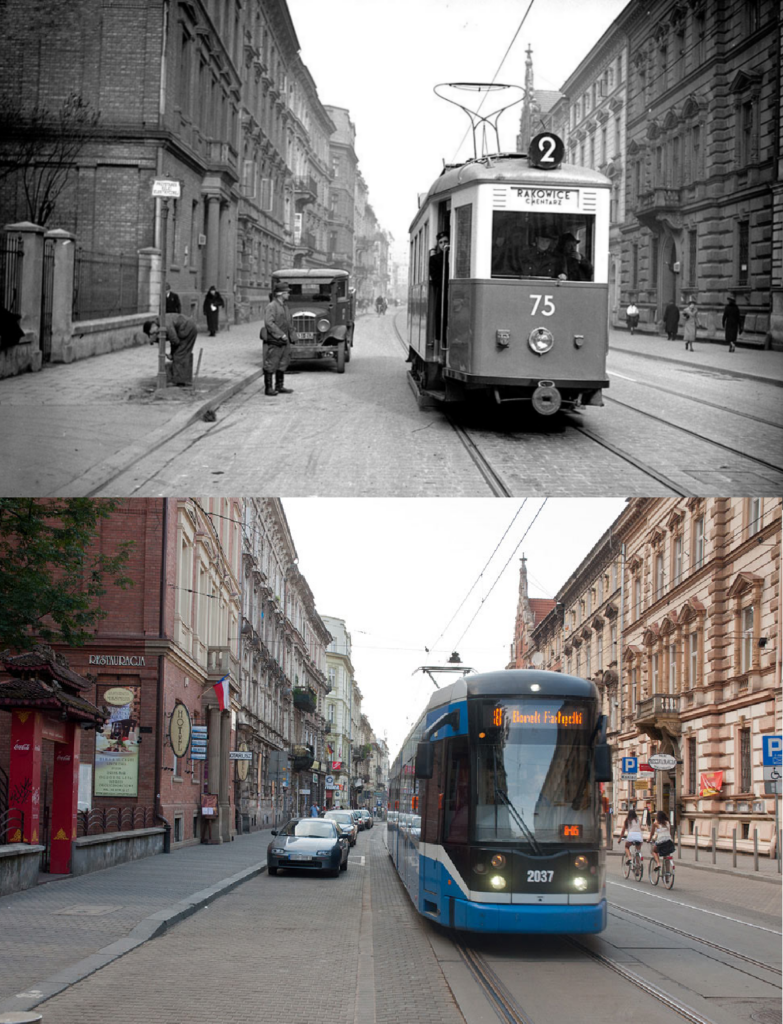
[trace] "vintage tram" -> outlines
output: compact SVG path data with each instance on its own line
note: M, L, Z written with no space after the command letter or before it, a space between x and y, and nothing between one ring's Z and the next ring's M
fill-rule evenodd
M540 670L505 670L463 676L437 691L405 741L391 768L386 838L387 850L418 912L445 927L477 932L573 934L599 932L606 926L605 858L600 825L599 782L611 780L611 751L605 740L606 721L595 684L580 678Z
M523 400L544 416L565 408L602 404L602 391L607 385L610 180L594 170L563 164L564 143L549 131L532 140L528 153L483 154L460 164L447 165L427 193L410 228L408 339L411 384L423 400L464 401L484 392L498 403ZM451 88L483 88L478 85L453 84Z

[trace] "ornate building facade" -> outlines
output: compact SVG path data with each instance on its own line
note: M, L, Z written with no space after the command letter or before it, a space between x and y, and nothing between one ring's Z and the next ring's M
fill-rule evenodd
M617 825L630 805L648 801L674 815L683 844L706 843L714 827L719 847L731 849L734 829L739 850L752 850L756 830L761 851L774 850L774 797L765 791L761 759L762 736L781 732L781 501L773 498L648 499L634 499L555 595L555 607L538 623L527 624L518 617L514 649L523 653L512 662L517 667L540 666L594 680L601 693L616 761L612 797ZM642 764L653 753L669 753L677 758L677 769L637 783L620 781L620 758L637 757Z
M659 0L646 6L630 2L563 86L564 96L552 111L552 128L566 139L570 161L601 170L614 180L610 253L613 261L612 308L616 324L631 297L640 308L643 326L657 331L669 299L681 304L692 294L700 307L701 337L723 338L721 318L727 292L733 292L745 314L745 342L783 348L783 251L780 230L780 167L781 95L780 76L781 30L779 5L772 0L726 0L718 5L701 0Z

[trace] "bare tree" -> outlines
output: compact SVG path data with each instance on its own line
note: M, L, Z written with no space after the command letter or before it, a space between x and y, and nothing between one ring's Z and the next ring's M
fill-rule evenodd
M59 198L76 168L78 157L85 147L98 136L100 112L79 94L73 92L54 110L40 103L27 109L5 96L0 101L0 180L16 178L20 182L25 199L28 220L44 227L52 215Z

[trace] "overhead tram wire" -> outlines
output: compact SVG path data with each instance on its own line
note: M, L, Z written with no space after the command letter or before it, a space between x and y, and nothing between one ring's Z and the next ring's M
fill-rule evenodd
M424 649L427 653L436 649L437 645L449 628L480 581L503 541L508 534L511 528L523 509L528 499L526 497L522 504L517 510L513 518L484 567L455 612L434 643Z
M461 635L454 645L455 649L459 649L460 644L483 608L485 603L491 594L516 553L524 541L549 499L545 498L527 529L488 592L481 602L477 610Z
M531 0L508 47L489 85L494 85L494 84L517 38L521 31L535 0ZM471 129L469 127L466 131L455 152L454 157L451 162L456 163L457 154L465 142ZM488 94L483 97L476 113L480 112Z

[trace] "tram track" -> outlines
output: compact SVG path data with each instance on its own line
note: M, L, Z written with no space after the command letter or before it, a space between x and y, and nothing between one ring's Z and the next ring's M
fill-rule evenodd
M538 1024L521 1005L519 1001L507 988L482 954L452 935L452 941L469 972L500 1020L509 1024ZM563 941L591 960L612 971L635 988L659 1002L670 1012L692 1024L714 1024L713 1020L672 996L659 986L650 982L623 964L585 945L574 937L563 937Z
M616 915L618 911L622 913L627 914L664 929L668 933L674 933L707 946L717 951L774 974L783 975L781 969L753 958L694 934L678 928L668 922L664 924L655 918L616 904L611 904L608 913Z

